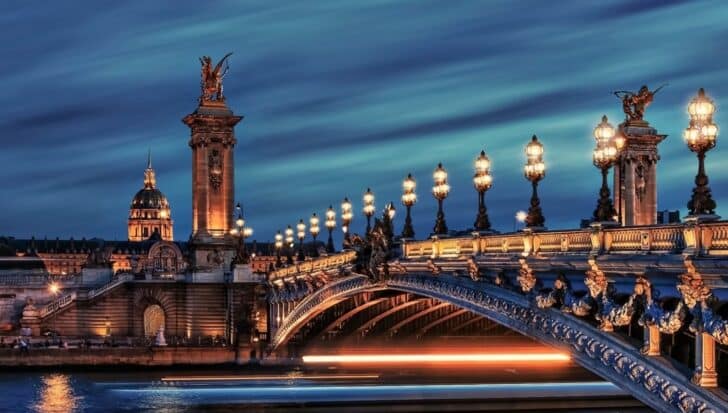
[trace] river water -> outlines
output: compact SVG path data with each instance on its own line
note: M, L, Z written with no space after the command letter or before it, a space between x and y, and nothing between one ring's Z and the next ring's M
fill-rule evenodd
M502 375L460 377L456 373L438 377L421 373L400 375L371 371L344 372L327 370L321 371L249 370L167 371L138 369L126 371L86 372L9 372L0 374L0 412L167 412L277 412L288 411L311 412L385 412L513 411L636 412L649 411L614 385L589 377L566 377L562 380L550 378L541 380L536 376L524 376L525 381L517 381L512 377L505 380Z

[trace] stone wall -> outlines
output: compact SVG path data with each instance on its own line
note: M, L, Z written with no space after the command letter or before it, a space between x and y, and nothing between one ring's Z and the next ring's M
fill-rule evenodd
M153 366L190 365L215 365L236 363L236 350L228 348L161 348L154 347L150 348L132 348L88 349L33 349L27 354L21 354L19 349L0 349L0 366L5 367L36 366L44 366L53 367L61 365L70 366L107 366L130 365ZM247 352L241 351L241 362L247 362Z

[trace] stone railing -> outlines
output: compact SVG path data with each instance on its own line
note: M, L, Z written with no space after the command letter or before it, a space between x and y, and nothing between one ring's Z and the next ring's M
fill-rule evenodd
M61 309L65 308L78 298L80 296L75 291L64 295L49 303L40 310L40 317L43 318L48 316ZM106 284L95 289L89 290L85 295L85 299L91 299L102 294L128 281L133 280L134 276L131 274L121 274L120 276ZM83 294L81 297L83 300Z
M41 318L43 318L67 306L76 300L77 295L76 292L71 292L73 293L66 294L51 302L46 305L40 310L39 314Z
M344 251L333 255L318 258L310 260L273 271L268 276L268 280L271 281L276 279L285 278L301 274L305 274L317 271L321 271L340 267L344 265L351 264L356 258L356 251Z
M134 276L131 274L120 274L116 279L106 284L95 289L89 290L87 294L87 299L91 299L104 293L126 282L134 279Z
M486 254L505 254L525 256L533 255L629 253L656 254L672 254L676 253L710 255L728 255L728 222L718 220L717 222L674 224L627 227L596 227L584 229L537 232L526 232L482 235L476 233L470 236L447 238L434 237L426 240L405 242L403 246L403 256L408 259L443 258L455 258L469 255Z

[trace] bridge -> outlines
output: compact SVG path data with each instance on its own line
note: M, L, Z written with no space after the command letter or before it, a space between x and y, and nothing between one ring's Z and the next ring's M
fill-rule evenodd
M384 333L391 335L416 319L435 313L436 318L417 330L423 332L456 319L450 329L461 329L468 325L506 328L570 354L575 363L630 392L636 398L659 411L718 412L728 409L724 391L718 387L717 353L728 345L728 323L725 319L726 282L725 273L728 266L728 222L691 222L684 224L619 227L596 226L579 230L488 234L476 232L467 237L434 237L422 241L402 240L398 255L375 266L362 265L361 258L351 250L269 273L269 351L274 354L294 339L301 345L326 338L354 320L359 323L348 329L359 335L396 313L404 314ZM359 316L380 305L384 309L365 318ZM684 342L689 354L676 350L674 343Z

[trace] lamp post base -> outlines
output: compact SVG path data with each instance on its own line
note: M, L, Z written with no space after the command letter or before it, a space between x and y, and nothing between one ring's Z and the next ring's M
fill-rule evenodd
M614 227L621 226L621 223L617 221L609 220L607 221L596 221L591 223L589 227L595 228L599 228Z
M695 215L688 215L682 220L686 223L698 223L716 221L722 218L716 214L699 214Z
M526 227L522 229L522 232L532 233L533 232L542 232L547 230L547 227L543 226L535 226L531 227Z

